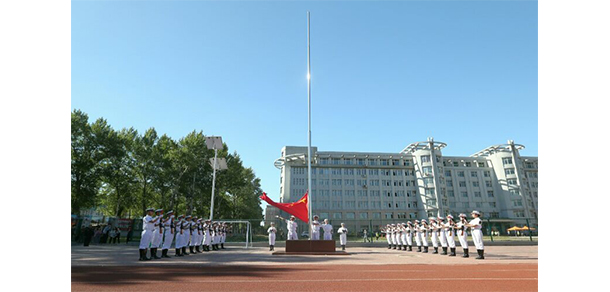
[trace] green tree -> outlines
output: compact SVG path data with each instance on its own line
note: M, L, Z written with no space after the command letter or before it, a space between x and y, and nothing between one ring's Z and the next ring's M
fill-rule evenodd
M88 122L88 115L79 110L74 110L71 115L71 213L78 214L82 209L94 207L100 183L98 168L99 160L96 154L96 145L91 131L91 127Z

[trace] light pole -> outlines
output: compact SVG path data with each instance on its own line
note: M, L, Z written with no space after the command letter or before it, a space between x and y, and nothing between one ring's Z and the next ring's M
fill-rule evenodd
M212 221L213 219L214 203L215 187L216 169L220 170L227 169L227 164L224 158L217 159L217 153L218 149L222 148L222 138L219 136L211 136L206 138L206 145L208 149L213 149L215 155L213 159L210 159L210 162L213 168L213 172L212 191L211 198L210 213L209 220Z

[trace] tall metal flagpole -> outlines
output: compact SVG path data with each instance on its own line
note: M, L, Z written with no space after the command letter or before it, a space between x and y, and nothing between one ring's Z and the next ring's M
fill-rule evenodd
M312 155L311 146L311 94L310 55L310 13L308 10L307 15L307 64L308 94L308 156L307 154L308 162L308 207L309 231L309 239L312 240L313 230L311 222L312 218L312 206L311 175L311 159Z

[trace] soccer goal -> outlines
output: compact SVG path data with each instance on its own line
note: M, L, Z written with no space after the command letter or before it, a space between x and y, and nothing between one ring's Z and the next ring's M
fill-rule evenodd
M245 243L245 248L253 247L252 240L252 229L250 221L240 220L219 220L219 222L223 222L229 224L230 226L227 233L227 242L241 242L241 239L243 239Z

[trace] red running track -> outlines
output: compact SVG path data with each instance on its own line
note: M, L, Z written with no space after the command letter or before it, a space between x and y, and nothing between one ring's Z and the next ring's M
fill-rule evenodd
M538 264L483 264L477 265L300 265L233 266L174 266L168 267L154 266L144 267L140 266L72 267L72 291L153 291L157 292L176 291L246 291L250 292L285 291L421 291L429 292L436 291L466 292L477 291L495 292L506 291L518 291L522 292L537 291L538 279Z

